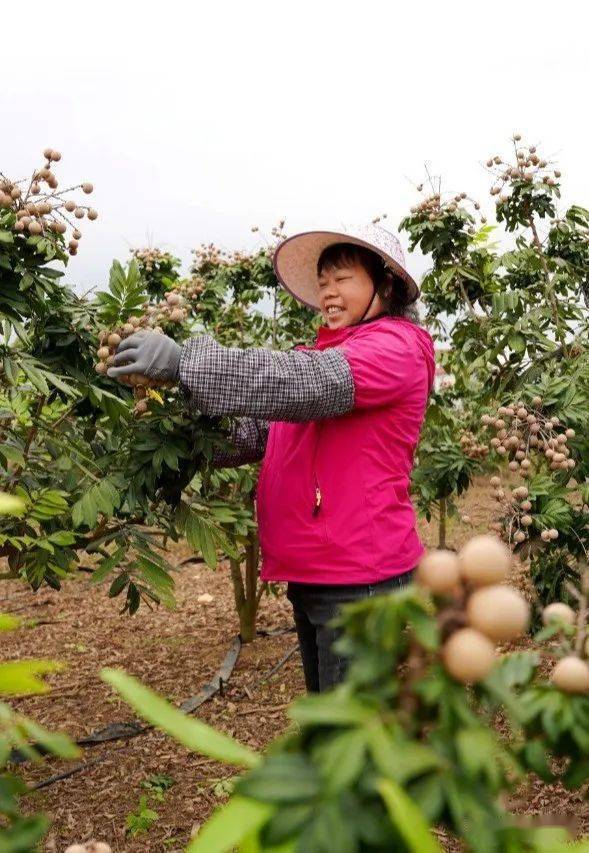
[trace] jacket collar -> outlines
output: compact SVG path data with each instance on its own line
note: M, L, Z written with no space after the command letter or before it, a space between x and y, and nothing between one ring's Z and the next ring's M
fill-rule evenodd
M341 329L331 329L327 326L320 326L317 334L316 345L323 345L336 344L352 335L358 328L390 316L387 312L383 312L375 316L352 325Z

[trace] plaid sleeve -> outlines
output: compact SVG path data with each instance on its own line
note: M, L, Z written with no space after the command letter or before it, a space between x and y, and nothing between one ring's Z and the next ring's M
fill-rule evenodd
M214 468L234 467L259 461L264 457L267 443L269 428L269 422L243 417L234 422L228 439L234 448L216 450L213 454L212 463Z
M189 340L183 345L179 364L180 386L190 408L212 416L235 415L278 421L307 421L338 416L351 411L354 406L354 383L347 359L341 349L277 351L261 348L242 349L225 347L219 344L209 335L199 335Z

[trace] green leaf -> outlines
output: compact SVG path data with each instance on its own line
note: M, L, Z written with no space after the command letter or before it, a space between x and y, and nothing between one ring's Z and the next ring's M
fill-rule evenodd
M237 844L264 825L271 816L275 810L274 806L238 796L234 796L227 805L214 812L186 849L186 853L226 853L233 850Z
M6 493L0 493L0 515L22 515L26 510L26 505L23 499Z
M308 802L317 798L321 790L320 778L317 770L305 755L295 753L281 753L268 756L265 761L239 780L236 786L236 792L241 795L265 802L274 803L297 803Z
M77 538L74 534L69 531L61 530L63 531L58 531L49 535L46 539L50 542L60 546L66 546L74 544L77 540Z
M196 551L202 554L203 558L208 566L212 569L216 569L217 565L217 559L215 539L212 530L212 525L191 511L190 511L186 519L185 536L190 546Z
M428 771L440 768L441 760L431 747L417 742L403 741L386 730L380 721L369 727L369 746L372 759L379 771L400 784L404 784L409 780Z
M126 554L126 546L121 546L110 556L101 560L91 577L91 582L96 584L101 583L120 562Z
M21 621L19 618L9 614L4 614L0 613L0 633L8 631L14 630L20 627Z
M47 660L29 660L25 661L8 661L0 664L0 695L16 695L39 694L48 692L50 688L38 677L53 672L59 671L63 668L61 664Z
M442 849L433 836L423 815L415 804L398 784L389 778L379 780L377 787L383 799L392 822L403 838L409 850L413 853L442 853Z
M253 768L257 766L261 759L254 751L200 721L188 717L176 709L164 699L143 685L139 681L119 670L107 668L102 670L101 677L118 691L123 697L144 719L166 732L191 751L198 752L228 764Z
M65 759L73 759L81 755L81 751L71 739L66 735L54 732L50 732L29 718L19 717L19 727L26 733L30 740L43 746L48 752Z
M315 762L326 781L326 789L328 794L335 794L352 785L363 770L367 743L368 732L362 728L343 732L339 732L329 739L322 742L313 755Z
M14 243L14 238L13 234L9 231L2 228L0 228L0 243L9 244Z
M4 457L4 459L22 467L24 466L25 462L22 452L17 448L7 444L3 444L0 448L0 456Z
M374 719L374 712L366 707L357 700L344 696L338 692L321 695L309 695L298 700L288 711L289 717L301 726L310 725L359 725Z
M109 597L113 598L119 595L125 588L129 582L129 574L125 571L115 578L112 583L108 593Z

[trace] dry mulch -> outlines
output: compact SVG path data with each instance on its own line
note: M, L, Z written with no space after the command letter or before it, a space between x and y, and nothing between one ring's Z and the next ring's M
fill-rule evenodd
M176 574L177 609L140 610L134 618L119 615L120 601L107 599L105 587L94 587L84 574L67 583L60 593L45 589L34 593L14 581L1 586L0 612L14 612L26 621L18 631L3 635L2 659L51 658L65 663L65 670L49 676L50 694L13 700L11 705L54 730L62 730L77 739L115 721L131 721L135 715L98 677L102 666L121 667L176 703L194 695L213 676L238 632L228 568L224 563L214 573L201 564L190 563ZM110 742L84 750L83 758L71 763L50 758L38 765L24 767L25 780L32 784L86 761L91 764L86 770L32 794L24 801L26 810L43 810L51 817L52 827L42 849L59 853L69 844L95 838L107 841L117 853L181 851L191 834L225 798L231 769L187 752L161 733L152 731L130 740ZM261 636L252 644L244 646L224 695L215 697L197 709L198 717L255 748L262 748L288 727L287 705L305 690L298 654L293 655L267 682L264 677L296 643L295 634L286 632L273 636ZM571 793L532 778L509 800L513 810L523 815L571 816L580 831L589 832L589 811L580 792ZM472 520L468 526L453 519L448 524L448 541L457 548L474 533L486 531L493 504L483 478L458 503ZM149 804L159 814L148 833L130 837L125 831L127 815L137 810L143 783L156 773L166 775L175 782L161 801ZM291 607L283 595L263 598L258 627L263 630L292 629ZM432 547L437 541L437 524L424 522L419 524L424 542ZM186 543L171 544L169 559L177 564L191 555ZM206 592L214 596L211 604L199 604L196 597ZM521 574L514 580L525 589Z

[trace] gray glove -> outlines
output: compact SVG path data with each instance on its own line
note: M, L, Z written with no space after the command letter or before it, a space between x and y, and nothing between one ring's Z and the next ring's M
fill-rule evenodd
M179 381L179 367L181 348L171 337L151 331L142 330L129 336L118 345L113 361L113 365L107 371L107 375L111 378L116 378L134 373L138 373L154 379L165 381Z

